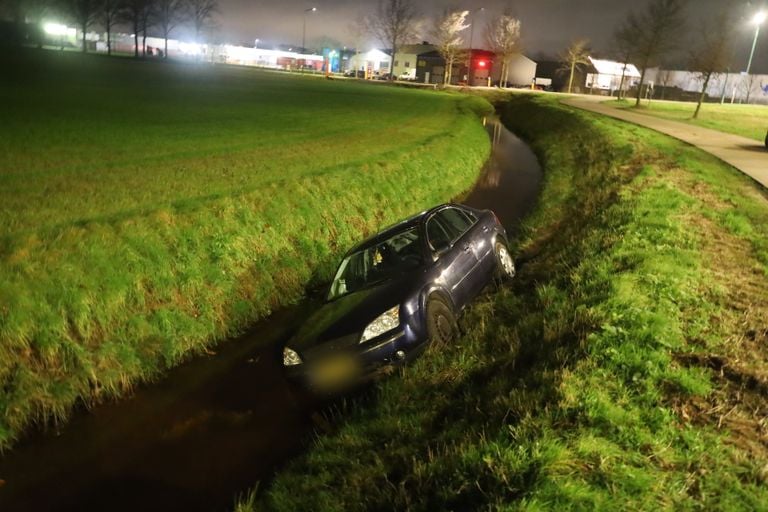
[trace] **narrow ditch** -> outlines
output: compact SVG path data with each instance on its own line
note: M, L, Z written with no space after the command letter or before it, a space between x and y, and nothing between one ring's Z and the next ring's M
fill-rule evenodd
M61 428L32 433L0 461L0 511L164 510L208 511L230 509L236 494L252 486L256 481L270 477L279 465L304 450L317 428L312 408L296 399L283 377L277 350L314 305L307 302L280 311L257 323L241 337L219 344L214 355L199 357L169 372L161 381L140 387L131 397L78 413ZM533 151L505 128L498 119L489 118L484 122L493 143L493 151L474 189L461 201L474 207L493 209L511 235L535 204L543 174Z

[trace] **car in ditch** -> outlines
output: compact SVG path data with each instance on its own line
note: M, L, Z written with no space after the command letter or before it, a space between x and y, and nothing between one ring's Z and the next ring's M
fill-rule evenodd
M515 276L515 266L509 251L506 232L494 213L456 204L445 204L413 216L385 229L354 247L343 258L321 306L305 320L297 332L283 347L282 361L288 377L312 390L339 390L374 377L418 356L429 343L451 343L458 335L457 319L465 307L494 279L503 280Z

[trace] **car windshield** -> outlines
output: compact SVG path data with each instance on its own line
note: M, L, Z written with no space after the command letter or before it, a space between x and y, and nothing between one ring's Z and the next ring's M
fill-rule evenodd
M329 300L337 298L391 279L403 273L416 268L423 263L420 235L417 226L400 232L377 244L354 253L346 257L341 263L331 286L328 297Z

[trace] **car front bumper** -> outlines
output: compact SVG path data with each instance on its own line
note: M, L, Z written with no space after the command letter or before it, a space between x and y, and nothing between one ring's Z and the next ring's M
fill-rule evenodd
M287 376L290 380L312 389L333 388L343 388L374 379L392 372L396 368L406 362L411 360L423 351L423 343L416 339L411 330L406 326L381 336L381 339L375 339L343 351L337 354L332 354L296 365L284 367ZM338 364L339 369L338 382L328 383L323 380L337 380L332 377L328 379L327 366L343 360L347 362Z

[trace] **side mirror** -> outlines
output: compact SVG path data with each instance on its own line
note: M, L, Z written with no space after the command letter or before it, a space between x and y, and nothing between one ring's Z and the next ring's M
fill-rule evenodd
M305 294L307 298L313 301L324 301L328 293L328 283L313 283L308 286L305 290Z

